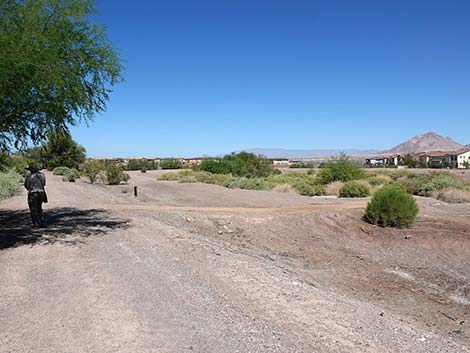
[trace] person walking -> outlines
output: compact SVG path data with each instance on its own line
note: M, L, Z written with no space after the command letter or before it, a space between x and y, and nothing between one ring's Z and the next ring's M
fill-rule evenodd
M46 181L45 175L41 171L37 164L30 164L29 167L30 174L25 180L24 186L28 191L28 205L30 210L33 226L33 231L43 226L43 213L42 204L47 202L47 195L45 191Z

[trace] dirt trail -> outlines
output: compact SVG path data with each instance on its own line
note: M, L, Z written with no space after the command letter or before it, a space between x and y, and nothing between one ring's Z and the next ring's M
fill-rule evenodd
M417 228L405 231L386 231L363 225L358 219L365 201L341 201L262 192L242 192L198 184L156 183L150 175L133 175L132 183L140 185L141 195L136 200L129 194L130 186L108 187L78 183L62 183L58 177L48 175L49 203L46 207L50 227L38 233L31 233L24 195L0 203L0 352L380 352L470 352L468 285L469 276L468 251L469 234L465 229L468 211L458 206L450 211L462 215L450 226L448 238L438 238L440 220L428 225L429 217L444 218L445 208L427 203ZM438 245L429 248L433 234ZM435 258L432 252L438 247L440 252Z

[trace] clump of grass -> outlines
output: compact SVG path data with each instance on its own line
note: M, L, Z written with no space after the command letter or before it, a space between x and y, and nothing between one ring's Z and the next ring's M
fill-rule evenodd
M407 227L411 225L415 222L419 211L416 201L413 196L399 188L395 187L387 187L377 191L368 204L365 213L364 218L367 222L385 227Z
M336 181L328 184L325 188L325 195L330 196L339 196L340 192L340 189L343 187L344 183L340 181Z
M365 179L371 186L376 187L384 185L387 185L389 182L390 181L386 178L375 176L371 176L366 179Z
M377 173L377 175L381 174L386 176L390 178L394 181L398 180L398 179L410 176L412 174L414 174L408 171L404 170L379 170L375 173Z
M199 181L193 176L187 175L188 176L184 176L180 178L179 178L178 182L181 183L195 183Z
M339 196L342 197L349 198L353 198L366 197L370 195L370 190L369 186L363 183L356 181L350 181L345 183L339 192Z
M437 195L437 199L449 203L470 203L470 190L463 189L459 189L452 187L448 187L450 188L445 189L442 191Z
M234 189L257 190L269 190L273 188L273 184L267 181L263 178L250 178L243 177L239 178L231 178L222 184L226 187Z
M282 184L274 186L272 190L276 192L287 193L295 193L296 191L294 187L289 184Z
M180 177L179 173L166 173L164 174L159 176L157 179L161 181L177 181L181 178Z

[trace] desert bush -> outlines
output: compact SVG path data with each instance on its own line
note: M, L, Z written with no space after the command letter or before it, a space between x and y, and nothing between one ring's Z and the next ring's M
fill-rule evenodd
M461 189L453 188L455 187L452 187L445 189L438 194L437 199L449 203L470 203L470 190Z
M80 169L81 173L88 178L91 184L92 184L97 180L99 173L105 169L105 165L100 161L96 160L86 160L85 162L81 164Z
M401 189L396 187L386 187L378 190L369 202L367 206L364 218L367 222L385 227L406 227L412 225L415 221L419 211L416 201L413 196L407 193Z
M325 186L325 195L330 196L339 196L340 190L343 187L344 183L340 181L336 181L330 183Z
M139 171L142 173L146 173L147 171L147 169L145 168L143 168Z
M198 171L203 171L208 172L214 174L230 174L232 171L232 166L230 161L229 160L218 158L220 159L210 159L204 160L198 165L194 166L193 170Z
M366 173L360 168L359 164L353 161L349 160L349 157L343 154L336 159L325 162L320 165L320 170L317 176L317 181L321 184L325 185L335 181L339 181L346 182L348 181L362 179L366 177Z
M403 190L408 193L415 195L418 195L418 193L420 189L420 183L418 179L414 178L407 178L405 179L400 179L393 182L393 185Z
M373 176L371 176L366 179L366 180L371 186L375 187L388 184L390 182L386 179L381 177Z
M53 169L53 173L54 175L58 175L63 176L64 174L65 173L71 169L67 167L57 167Z
M165 174L158 176L158 178L156 179L163 181L178 181L180 177L181 176L177 173L165 173Z
M182 169L183 166L181 161L177 159L173 158L169 158L171 159L166 159L162 161L161 161L160 165L161 169L167 170L168 169Z
M124 170L128 171L132 171L145 170L145 171L150 170L155 170L159 168L159 164L156 162L152 160L142 159L130 159L124 166Z
M226 187L234 189L238 188L248 190L269 190L274 186L262 178L253 178L241 177L239 178L233 178L226 181L223 185Z
M73 168L69 169L68 169L63 173L63 177L62 180L66 182L74 182L79 179L80 179L80 173L77 169Z
M106 183L109 185L118 185L122 183L127 183L130 178L129 174L125 173L124 172L122 166L119 165L115 163L109 163L106 167L105 174L106 172Z
M311 176L306 173L298 172L292 172L294 171L270 176L266 180L275 185L288 184L292 186L294 186L296 183L304 181L307 182L315 183L316 181L315 177Z
M237 177L258 178L262 177L266 177L274 173L274 169L272 163L267 159L261 156L257 156L253 153L241 152L240 153L227 155L222 158L227 161L231 164L231 172L233 176Z
M339 195L341 197L354 198L361 197L366 197L370 195L370 190L369 186L366 185L357 181L350 181L345 183L341 189L340 188Z
M23 177L13 169L11 169L0 173L0 200L2 200L16 195L21 192L21 184Z
M292 185L288 184L282 184L274 186L272 190L276 192L287 193L294 193L296 192L295 188Z
M188 175L186 176L180 177L178 180L179 183L195 183L199 181L193 176Z
M379 174L381 174L386 176L390 178L394 181L399 180L397 179L408 177L413 174L408 171L404 170L381 170L376 172Z
M441 172L434 172L426 175L418 179L418 181L421 181L419 189L417 194L421 196L431 196L436 193L444 189L451 187L461 189L464 187L464 183L455 176L449 173Z
M315 183L317 182L302 181L298 181L294 186L295 190L301 195L306 196L320 196L325 194L325 186L320 184Z

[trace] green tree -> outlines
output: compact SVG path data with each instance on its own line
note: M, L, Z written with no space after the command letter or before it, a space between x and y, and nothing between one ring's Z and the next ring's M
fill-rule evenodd
M81 164L80 169L83 175L89 178L91 184L93 184L96 180L98 176L101 171L105 170L105 167L103 163L97 160L90 160L90 159L85 161L85 162Z
M47 134L60 128L64 129L81 121L90 121L95 113L105 110L111 87L121 80L122 65L117 53L106 36L105 28L91 22L90 17L95 11L93 0L1 0L0 5L0 148L9 148L24 145L29 141L36 143L44 140Z
M348 182L346 181L356 180L364 178L366 174L360 167L358 163L351 161L347 155L342 153L338 158L325 162L320 165L321 170L318 174L318 181L323 184L327 184L331 182L337 181Z
M49 134L48 141L44 144L42 152L42 157L45 164L48 169L51 170L57 167L65 167L78 169L79 165L85 160L85 149L83 147L73 140L69 133L64 131L57 131Z
M232 175L240 177L246 177L250 178L255 177L267 177L273 173L273 167L271 162L267 159L261 156L256 156L255 154L246 152L241 152L236 154L232 154L224 156L224 160L229 161L232 167Z

